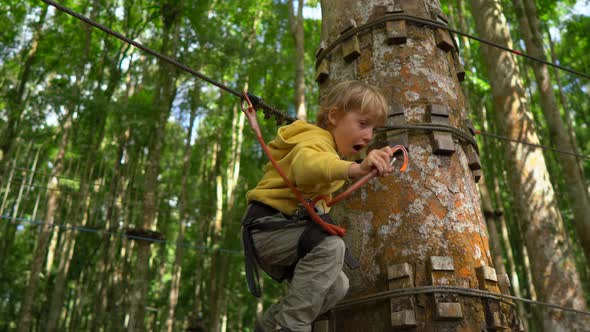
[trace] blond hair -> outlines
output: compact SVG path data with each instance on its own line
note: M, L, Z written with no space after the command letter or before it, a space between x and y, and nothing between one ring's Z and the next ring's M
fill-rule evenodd
M340 113L355 111L363 114L367 113L375 115L378 125L383 125L386 119L388 106L386 99L378 88L363 82L356 80L351 80L338 83L329 89L320 104L320 109L317 115L316 125L326 129L329 123L328 119L328 115L331 109L335 109Z

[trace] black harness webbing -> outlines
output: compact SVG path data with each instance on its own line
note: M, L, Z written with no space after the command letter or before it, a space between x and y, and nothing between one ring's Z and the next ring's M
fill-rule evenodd
M286 219L278 221L260 222L256 222L258 219L279 213L281 212L265 204L255 201L250 203L247 212L242 221L242 237L245 259L245 269L247 282L250 292L256 297L261 297L256 249L252 237L251 230L264 231L272 231L282 229L299 221L306 221L304 230L299 239L297 251L299 260L314 249L325 237L330 236L321 226L314 222L311 222L306 214L298 213L294 216L286 216ZM360 266L358 262L347 247L345 251L345 255L344 259L349 268L354 269ZM286 273L278 278L269 274L272 278L280 282L286 279L292 279L296 261L287 271ZM325 221L329 223L334 224L333 220L326 214L319 216Z

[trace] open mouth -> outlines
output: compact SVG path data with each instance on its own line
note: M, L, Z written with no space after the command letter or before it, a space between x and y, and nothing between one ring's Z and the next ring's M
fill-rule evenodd
M353 149L357 152L359 152L364 146L360 144L357 144L353 146Z

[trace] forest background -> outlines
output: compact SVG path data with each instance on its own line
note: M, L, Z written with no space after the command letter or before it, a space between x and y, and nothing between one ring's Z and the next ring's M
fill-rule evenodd
M252 298L245 285L238 223L245 208L245 193L256 184L267 161L243 117L239 99L93 28L38 1L3 0L0 4L0 173L0 331L75 331L162 330L251 331L256 317L284 291L284 287L265 278L263 299ZM313 120L317 111L318 94L314 67L321 26L319 1L295 2L274 0L199 1L165 0L74 0L63 4L237 90L245 88L292 116ZM478 136L484 174L493 191L491 210L502 211L503 223L491 223L501 238L493 249L513 281L514 293L535 299L528 259L519 225L517 209L502 164L505 141L489 136ZM547 59L574 70L590 74L590 51L588 2L540 0L536 2ZM590 175L590 81L570 73L551 69L552 88L569 135L575 138L578 167L587 180ZM489 78L477 42L456 36L465 63L466 75L463 87L473 113L475 127L495 134ZM585 292L590 295L589 270L575 225L571 202L564 197L566 181L556 150L543 150ZM541 144L553 147L530 61L518 60ZM457 0L441 4L453 27L476 35L469 4ZM513 1L501 0L501 5L515 48L527 51ZM264 138L271 139L278 127L275 121L261 119ZM521 316L534 321L536 308L524 305Z

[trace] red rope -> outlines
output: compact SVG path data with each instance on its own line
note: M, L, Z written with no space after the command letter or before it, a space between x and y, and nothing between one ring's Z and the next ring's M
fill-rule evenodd
M329 200L329 197L325 195L318 196L313 202L314 204L321 200L325 201L327 206L330 207L343 200L349 196L355 191L368 182L369 180L378 175L378 170L374 168L371 172L367 174L353 184L346 190L335 197L331 200ZM401 150L404 156L404 160L401 168L400 169L401 172L405 172L407 168L408 164L408 153L405 147L401 145L398 145L392 148L393 153L394 152Z

